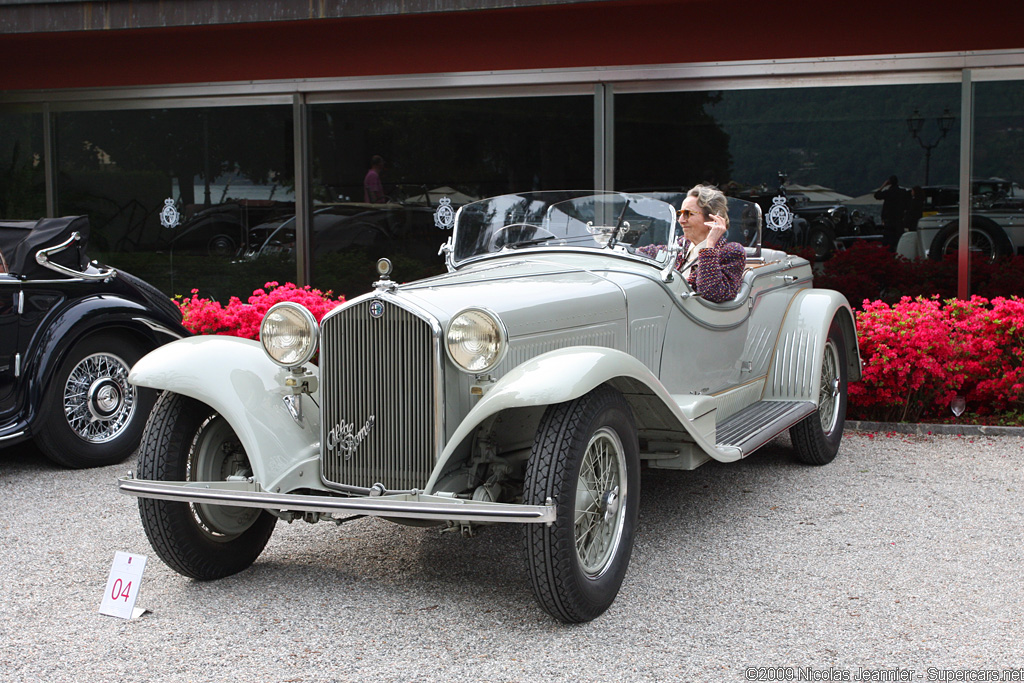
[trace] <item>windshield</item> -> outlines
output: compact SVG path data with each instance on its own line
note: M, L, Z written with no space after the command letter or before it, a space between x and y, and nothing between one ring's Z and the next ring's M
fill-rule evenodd
M456 263L484 255L539 245L599 249L613 249L663 263L667 258L667 252L659 252L656 258L646 257L635 250L640 247L655 244L667 244L671 237L676 215L673 205L659 199L638 194L585 191L563 191L559 192L533 192L499 196L466 205L459 210L455 226L453 258Z

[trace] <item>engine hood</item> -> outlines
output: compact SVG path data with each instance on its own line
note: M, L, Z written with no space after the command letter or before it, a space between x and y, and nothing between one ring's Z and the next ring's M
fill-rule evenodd
M400 287L394 295L424 309L436 317L443 327L457 313L469 307L485 308L498 315L512 338L554 330L561 330L624 319L626 314L625 297L621 289L606 279L580 266L547 260L518 259L496 261Z

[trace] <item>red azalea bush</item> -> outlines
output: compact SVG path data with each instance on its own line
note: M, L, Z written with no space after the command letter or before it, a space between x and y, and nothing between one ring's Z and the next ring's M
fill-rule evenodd
M193 289L191 298L185 299L179 297L174 299L182 313L184 326L195 334L237 336L258 341L260 324L267 310L275 304L284 301L296 302L307 308L319 322L328 311L345 301L344 295L334 299L332 291L323 292L308 286L300 288L290 282L280 286L278 282L267 282L263 289L255 289L245 304L237 297L231 297L226 307L219 302L199 297L198 290Z
M857 324L863 368L863 380L849 386L850 418L890 421L912 421L948 418L951 400L958 395L965 395L968 411L983 421L994 414L1019 412L1024 405L1024 301L1015 297L988 299L976 296L968 300L905 297L891 305L881 301L865 302L862 310L857 313Z
M910 260L896 254L879 242L855 242L824 263L814 277L814 287L833 289L843 293L854 307L860 307L864 301L880 300L892 304L899 302L903 297L934 296L944 299L957 297L957 259L950 255L940 262L928 259ZM1021 284L1024 280L1024 256L1015 255L989 262L976 259L971 262L971 292L987 298L1008 297L1021 293Z

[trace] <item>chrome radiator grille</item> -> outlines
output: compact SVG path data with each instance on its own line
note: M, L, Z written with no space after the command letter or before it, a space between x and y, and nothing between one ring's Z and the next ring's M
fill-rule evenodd
M372 299L356 304L325 319L321 331L321 429L322 479L328 484L368 488L379 482L389 490L405 490L423 487L433 467L441 432L439 391L440 343L431 323L401 307L381 299ZM379 318L371 315L371 304L379 313Z

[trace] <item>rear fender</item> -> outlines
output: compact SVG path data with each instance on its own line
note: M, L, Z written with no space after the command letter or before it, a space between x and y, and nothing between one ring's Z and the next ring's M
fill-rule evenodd
M813 401L816 405L819 398L818 387L825 344L832 321L837 320L845 341L848 382L858 381L861 377L861 364L852 310L844 296L836 291L821 289L805 289L795 296L788 309L778 337L765 388L765 399Z
M284 400L293 391L284 384L290 373L270 360L258 342L228 336L202 336L183 339L161 346L138 361L129 375L129 381L136 385L177 393L204 402L226 419L238 437L250 461L256 481L267 491L284 492L297 488L320 488L318 459L320 424L318 392L301 397L302 413L301 423L294 419ZM307 366L317 378L319 368Z

